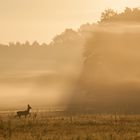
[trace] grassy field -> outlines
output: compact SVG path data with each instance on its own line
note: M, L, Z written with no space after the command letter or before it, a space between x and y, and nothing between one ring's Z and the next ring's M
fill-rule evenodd
M0 140L140 140L140 115L119 115L111 114L113 115L99 114L90 114L66 112L43 112L41 113L32 113L31 117L29 117L25 119L24 117L20 118L20 119L14 116L14 114L1 114L0 117Z

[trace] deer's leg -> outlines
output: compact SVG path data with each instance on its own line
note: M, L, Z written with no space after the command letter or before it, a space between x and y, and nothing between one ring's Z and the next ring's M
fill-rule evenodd
M28 117L31 117L31 113L27 114L30 116Z

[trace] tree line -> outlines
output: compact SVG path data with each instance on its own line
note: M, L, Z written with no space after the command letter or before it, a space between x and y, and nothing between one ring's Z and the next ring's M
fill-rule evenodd
M131 21L136 22L140 22L140 8L130 8L126 7L124 11L120 13L117 12L112 9L107 9L103 12L102 12L100 21L101 23L106 22L133 22Z

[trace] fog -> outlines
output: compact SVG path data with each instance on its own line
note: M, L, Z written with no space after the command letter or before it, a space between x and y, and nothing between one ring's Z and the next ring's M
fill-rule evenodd
M139 104L140 80L140 55L139 57L140 50L139 45L140 47L140 27L138 23L128 24L130 23L119 23L115 24L111 23L109 24L102 24L90 31L91 37L87 41L85 46L84 57L84 61L82 73L79 82L79 87L75 90L77 97L73 96L75 97L71 100L75 100L73 104L83 108L88 108L92 109L97 112L103 112L114 111L123 112L127 111L131 112L135 112L139 110L140 102Z
M1 72L0 79L0 91L1 95L0 102L1 108L5 108L22 107L29 103L30 104L35 107L50 106L54 106L58 105L64 106L68 101L70 95L73 91L76 82L80 74L79 71L81 70L82 62L82 56L83 42L77 33L70 29L68 29L61 34L56 36L52 42L48 45L42 46L38 44L38 46L28 46L17 43L10 46L6 46L0 45L0 74Z
M41 107L64 107L68 110L78 109L78 111L87 111L91 110L95 112L139 112L140 102L139 104L140 90L140 26L139 21L140 9L131 9L127 8L124 12L118 14L111 10L106 11L101 15L104 15L98 23L90 24L84 24L76 31L71 29L67 29L60 34L55 36L50 44L39 44L35 41L32 45L28 41L25 43L18 42L7 45L0 45L0 94L1 92L0 105L1 108L18 108L23 107L27 104L31 104L34 108Z

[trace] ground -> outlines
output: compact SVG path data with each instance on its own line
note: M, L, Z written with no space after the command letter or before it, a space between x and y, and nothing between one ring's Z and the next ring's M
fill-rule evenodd
M23 117L19 119L18 117L14 116L14 114L0 114L0 140L140 140L140 115L112 114L98 114L90 113L66 112L61 112L57 111L59 112L48 112L32 113L31 117L25 118Z

